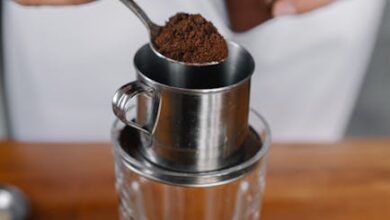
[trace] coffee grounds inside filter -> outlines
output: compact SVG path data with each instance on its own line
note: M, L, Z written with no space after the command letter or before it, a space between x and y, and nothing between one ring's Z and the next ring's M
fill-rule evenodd
M174 60L189 63L199 63L218 62L224 60L228 55L228 48L225 40L212 23L208 21L199 14L193 14L179 13L171 17L155 39L154 44L155 48L163 55Z

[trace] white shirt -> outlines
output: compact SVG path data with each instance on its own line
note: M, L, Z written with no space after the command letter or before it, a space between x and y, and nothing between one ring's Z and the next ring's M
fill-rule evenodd
M149 40L146 30L133 14L118 1L107 0L81 6L57 7L23 7L9 1L4 1L4 35L6 80L12 128L12 132L17 139L29 141L109 141L110 125L114 118L111 108L111 98L116 89L126 83L135 79L132 58L137 49ZM179 11L200 13L213 22L226 37L243 45L253 54L257 65L252 83L251 106L264 114L270 123L275 141L333 141L342 137L357 96L369 59L374 43L385 0L343 0L306 15L274 19L245 33L235 34L228 30L226 14L222 0L166 0L162 1L144 0L141 4L156 22L161 24L170 16Z

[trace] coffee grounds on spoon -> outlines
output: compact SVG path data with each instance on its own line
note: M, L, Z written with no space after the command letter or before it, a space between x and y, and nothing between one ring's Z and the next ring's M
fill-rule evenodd
M208 21L199 14L193 14L179 13L172 17L171 17L155 39L154 44L155 48L163 55L171 59L187 63L199 63L218 62L224 60L228 55L228 48L225 40L212 23Z

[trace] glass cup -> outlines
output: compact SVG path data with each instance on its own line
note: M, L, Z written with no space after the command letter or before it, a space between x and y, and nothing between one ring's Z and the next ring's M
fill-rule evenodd
M117 120L113 125L112 137L114 152L116 176L116 186L120 201L120 219L125 220L253 220L260 219L261 204L264 190L268 151L270 143L270 130L265 120L255 111L251 110L249 117L250 130L247 142L247 155L238 163L229 167L214 171L202 172L183 172L167 169L146 160L138 150L139 140L139 132Z

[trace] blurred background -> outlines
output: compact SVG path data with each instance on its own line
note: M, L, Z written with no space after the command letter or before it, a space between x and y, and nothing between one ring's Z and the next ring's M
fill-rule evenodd
M337 1L320 9L305 14L271 19L244 32L235 32L230 29L232 20L223 0L176 1L172 0L162 1L145 0L139 3L151 14L152 19L161 24L178 11L200 13L213 22L224 36L245 46L255 57L257 66L252 83L252 107L260 111L270 122L275 141L285 142L306 141L336 141L347 137L377 137L390 136L390 76L389 72L390 54L390 7L385 0L349 0ZM117 88L135 78L131 60L137 49L147 42L147 34L140 22L118 1L103 0L80 6L45 7L25 7L10 1L1 1L1 32L0 37L2 44L0 60L0 137L26 141L108 141L111 123L114 119L111 109L111 98Z

